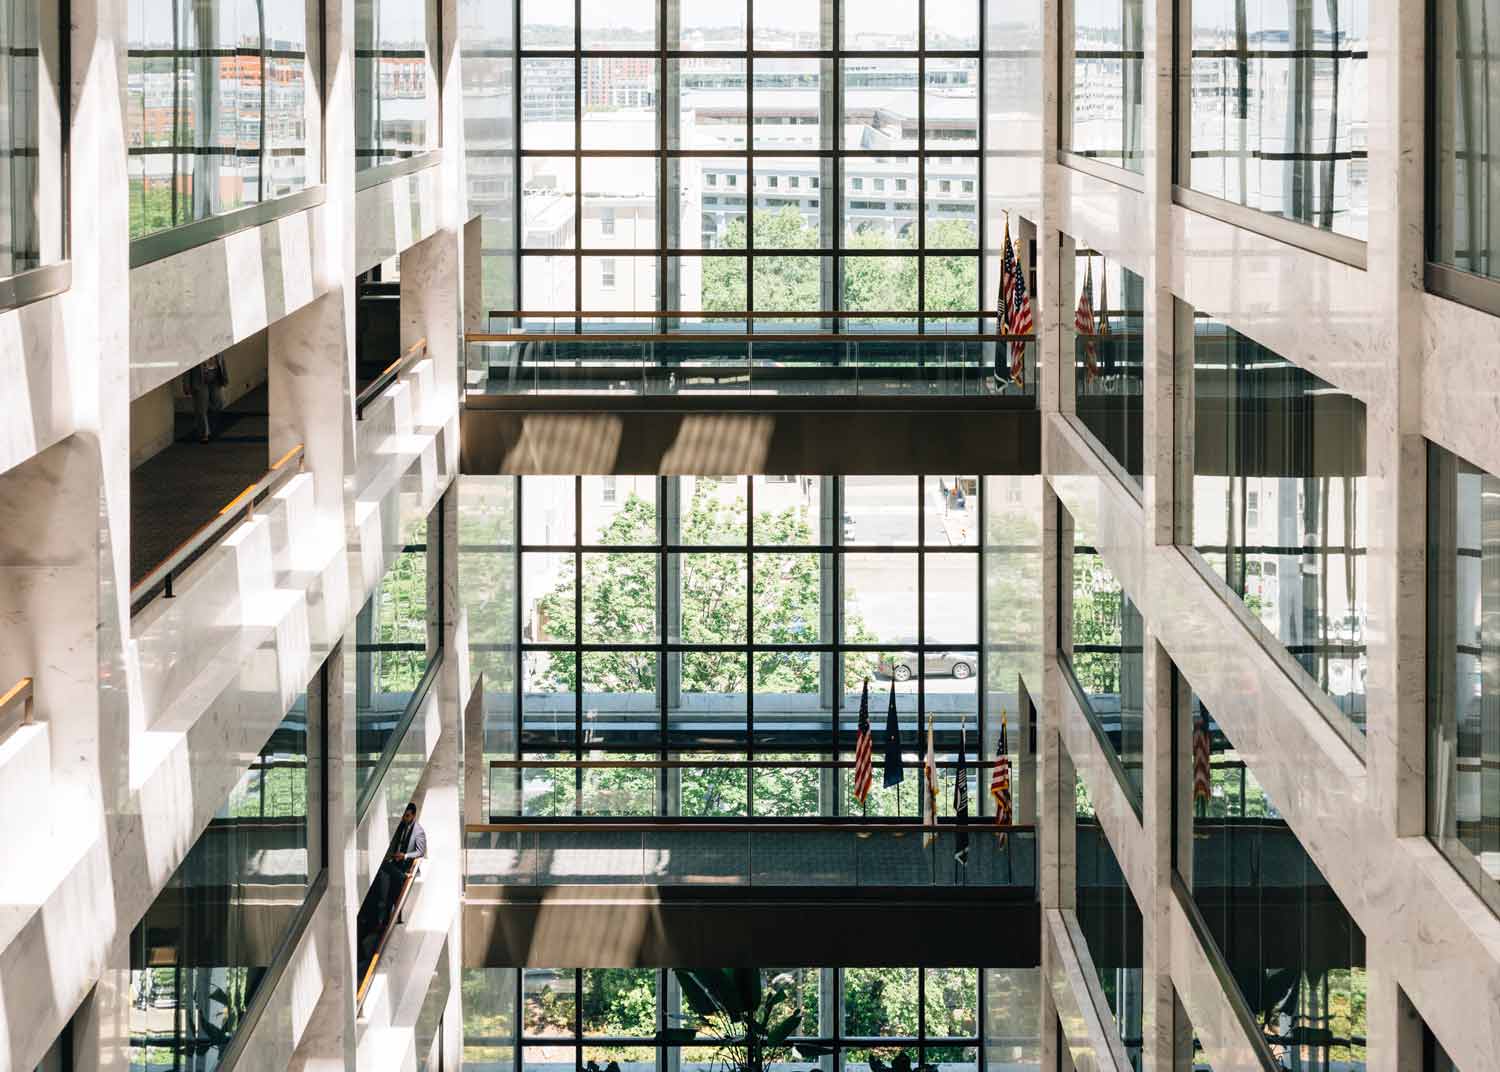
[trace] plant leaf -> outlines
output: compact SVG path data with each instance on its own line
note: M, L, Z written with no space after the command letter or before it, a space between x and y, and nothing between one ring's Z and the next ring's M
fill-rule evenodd
M714 977L716 973L709 971L703 972L683 970L675 970L676 975L683 998L698 1015L705 1018L720 1014L728 1015L728 1011L714 993L718 986L719 980Z
M756 968L739 968L730 970L729 974L738 996L740 1009L746 1014L746 1018L754 1016L760 1011L764 995L760 970Z
M767 1044L773 1046L779 1046L785 1043L801 1023L802 1015L801 1011L794 1011L768 1030L767 1035Z

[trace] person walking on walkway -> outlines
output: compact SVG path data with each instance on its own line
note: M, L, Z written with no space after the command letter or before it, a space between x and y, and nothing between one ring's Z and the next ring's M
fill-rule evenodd
M194 413L194 425L200 443L209 443L212 433L210 412L221 412L224 408L224 388L228 382L228 371L222 355L217 354L193 368L186 375L186 392L193 399Z

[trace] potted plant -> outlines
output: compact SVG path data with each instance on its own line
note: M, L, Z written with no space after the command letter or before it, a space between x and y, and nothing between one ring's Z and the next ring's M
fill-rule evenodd
M730 1072L764 1072L769 1066L785 1063L793 1057L811 1059L833 1053L832 1047L814 1043L791 1041L801 1030L803 1014L796 1006L794 978L781 974L764 985L758 969L673 969L684 1003L692 1013L679 1015L680 1026L669 1027L660 1034L659 1041L669 1045L701 1045L713 1048L715 1068Z

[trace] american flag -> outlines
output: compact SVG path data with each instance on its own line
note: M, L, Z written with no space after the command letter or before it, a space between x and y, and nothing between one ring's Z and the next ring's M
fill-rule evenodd
M1008 217L1006 216L1004 234L1002 245L1002 257L998 315L1002 332L1009 322L1014 294L1016 264L1010 235Z
M1027 292L1025 267L1018 252L1015 256L1014 286L1008 333L1022 335L1031 333L1033 325L1030 297ZM1027 343L1021 339L1010 342L1010 372L1012 382L1018 387L1024 387L1024 359Z
M1097 309L1098 321L1097 334L1102 337L1110 335L1108 299L1107 294L1107 265L1101 263L1101 274L1099 302ZM1110 373L1114 372L1114 361L1112 349L1107 341L1103 346L1103 372Z
M1211 800L1211 744L1206 717L1199 716L1194 719L1194 728L1192 748L1193 754L1193 798L1195 803Z
M1086 275L1079 297L1075 318L1075 331L1083 340L1085 363L1085 383L1090 384L1098 377L1097 346L1094 337L1096 331L1093 304L1092 262L1090 257L1087 262Z
M929 715L927 731L926 753L924 760L924 774L923 825L930 828L935 827L937 823L937 803L939 790L938 786L933 733L933 716ZM929 847L935 842L937 836L935 830L929 829L923 836L923 848Z
M1011 771L1008 748L1006 711L1002 709L1000 734L990 787L990 791L996 806L996 825L1004 827L1012 824ZM1001 844L1004 846L1006 835L1001 833Z
M855 767L853 791L854 798L864 807L872 785L872 737L868 707L868 678L864 683L859 713L859 719L855 753Z
M967 827L969 817L968 770L966 764L966 721L961 726L960 752L959 756L960 762L956 772L954 794L954 811L957 828L956 832L954 856L957 863L961 865L967 865L969 850L969 836Z
M1008 215L1005 221L1004 237L1002 244L1002 261L1000 275L1000 286L998 316L998 330L1002 333L1007 332L1013 302L1016 273L1016 264L1009 229ZM995 375L998 381L1004 379L1002 360L1006 352L1006 347L1002 343L997 350Z

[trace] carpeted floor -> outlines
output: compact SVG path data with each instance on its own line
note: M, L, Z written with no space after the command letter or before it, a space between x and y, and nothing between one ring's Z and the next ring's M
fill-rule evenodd
M203 525L214 518L221 507L264 474L269 466L267 388L263 385L236 401L225 412L211 416L214 436L208 444L198 443L190 413L176 414L176 442L132 471L131 504L131 583L139 580Z

